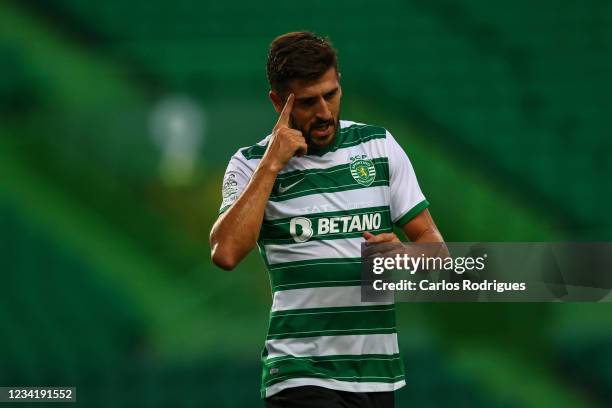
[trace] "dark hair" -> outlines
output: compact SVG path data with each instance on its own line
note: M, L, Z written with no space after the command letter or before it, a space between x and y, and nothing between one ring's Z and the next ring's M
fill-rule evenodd
M286 89L290 81L295 80L311 81L319 78L332 67L337 70L337 60L336 51L327 38L321 38L310 32L290 32L277 37L271 44L268 56L267 67L267 76L271 89L282 94Z

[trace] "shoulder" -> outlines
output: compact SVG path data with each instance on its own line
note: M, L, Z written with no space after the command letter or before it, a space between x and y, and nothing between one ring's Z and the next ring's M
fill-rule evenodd
M386 139L390 133L384 127L377 125L358 122L347 120L340 120L340 130L343 142L343 145L355 145L377 139Z
M252 164L256 166L258 162L262 157L266 150L267 144L271 136L272 135L267 135L267 136L255 144L249 146L245 146L241 147L233 154L231 158L231 162L235 162L242 163L246 165Z
M230 157L226 170L226 174L234 172L237 173L242 174L248 177L254 172L261 158L265 152L267 143L269 139L270 134L256 144L249 146L241 147Z

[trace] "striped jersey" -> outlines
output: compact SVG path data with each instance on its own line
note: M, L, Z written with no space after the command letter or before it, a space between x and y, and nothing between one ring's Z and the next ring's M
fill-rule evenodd
M394 303L361 302L361 246L364 230L375 234L392 231L393 224L402 226L428 206L407 155L388 131L381 127L348 121L341 121L332 144L322 149L309 148L308 155L293 157L278 175L268 201L258 241L258 247L268 270L272 293L272 303L267 336L262 354L263 369L261 393L264 399L286 388L309 385L354 392L393 391L405 385L404 371L398 348ZM267 147L269 135L260 142L250 147L240 149L232 156L224 177L222 213L238 199L258 165Z

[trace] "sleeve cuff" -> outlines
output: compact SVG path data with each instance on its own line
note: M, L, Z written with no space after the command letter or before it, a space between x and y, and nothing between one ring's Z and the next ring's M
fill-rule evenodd
M417 215L429 206L429 202L425 199L416 205L410 210L398 219L394 224L399 227L402 227L411 220Z

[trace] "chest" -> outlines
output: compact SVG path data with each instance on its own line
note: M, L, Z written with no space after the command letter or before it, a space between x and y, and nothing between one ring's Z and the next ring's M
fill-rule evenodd
M285 218L318 214L344 212L362 208L375 207L388 205L389 166L387 157L370 151L361 145L320 156L306 156L299 158L293 158L283 172L278 175L274 185L266 208L265 219L270 221Z

